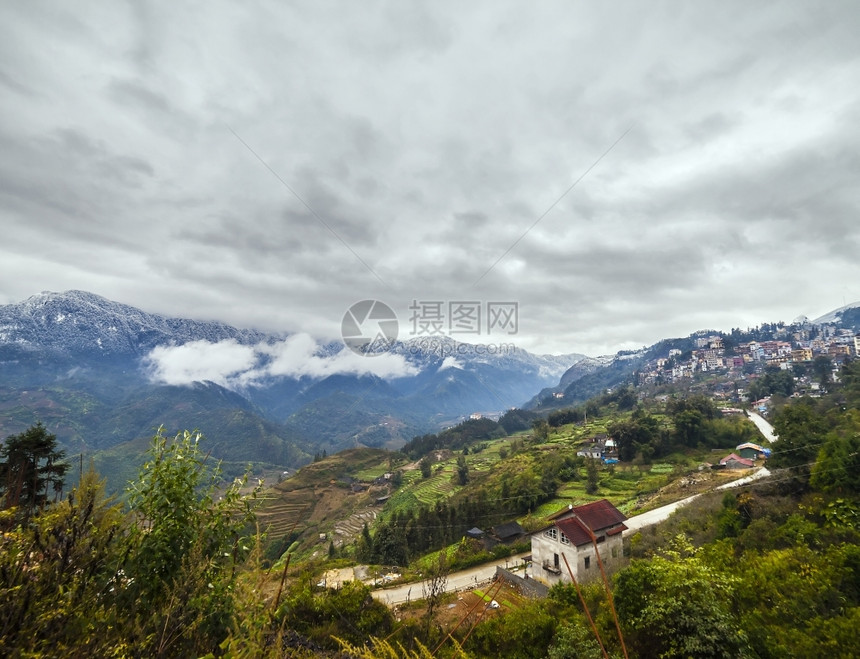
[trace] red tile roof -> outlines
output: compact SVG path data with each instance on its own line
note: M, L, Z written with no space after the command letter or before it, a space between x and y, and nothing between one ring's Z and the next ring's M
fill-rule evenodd
M555 514L550 518L555 518L570 515L556 521L556 525L574 545L579 546L591 542L591 535L588 531L589 527L596 536L603 532L610 536L625 529L623 522L628 518L606 499L577 507L570 507Z
M750 467L756 466L752 460L744 458L739 456L734 453L732 453L720 460L720 465L725 465L730 462L734 462Z

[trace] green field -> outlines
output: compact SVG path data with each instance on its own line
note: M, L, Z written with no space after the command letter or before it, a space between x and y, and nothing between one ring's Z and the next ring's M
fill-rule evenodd
M337 521L373 508L378 524L399 513L445 501L461 492L481 492L490 499L504 496L504 488L522 487L521 481L541 477L535 470L541 465L560 461L567 466L585 441L597 435L606 435L611 422L628 417L629 413L590 418L587 424L570 424L554 429L539 443L530 430L499 439L488 439L472 444L465 456L461 451L439 450L432 454L443 458L433 463L430 477L423 478L417 462L408 463L405 455L376 449L359 449L339 453L305 467L293 477L275 486L258 515L261 530L268 530L271 538L281 536L296 525L297 531L306 531L304 551L314 551L314 533L330 532ZM674 482L697 471L698 464L715 461L715 451L703 450L671 454L655 464L631 464L599 465L598 490L591 494L586 492L587 477L585 465L567 467L553 498L519 515L518 520L524 527L535 529L545 524L548 516L571 504L578 505L605 498L629 516L688 495L693 492L673 486ZM393 490L386 484L373 486L373 481L388 471L401 472L401 486ZM457 475L457 458L465 458L469 473L467 486L460 486ZM367 490L357 495L351 487L358 480ZM374 503L377 497L389 495L384 507Z

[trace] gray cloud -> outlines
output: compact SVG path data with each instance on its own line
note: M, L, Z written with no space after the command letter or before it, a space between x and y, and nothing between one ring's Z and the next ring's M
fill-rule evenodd
M401 3L381 1L366 4L210 4L205 11L173 4L58 5L38 2L0 7L0 91L5 97L0 137L0 303L22 299L39 290L86 289L155 311L335 338L344 309L359 299L379 297L405 316L411 299L517 300L521 307L521 345L539 351L609 352L706 327L725 328L822 312L860 298L859 158L860 11L850 2L698 5L630 2L601 5L558 3ZM522 234L632 124L626 138L527 234ZM353 254L231 134L231 128L351 247ZM476 287L472 284L519 238L523 238Z

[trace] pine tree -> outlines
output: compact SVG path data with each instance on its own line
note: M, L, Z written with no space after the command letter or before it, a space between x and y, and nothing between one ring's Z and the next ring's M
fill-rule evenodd
M57 449L57 438L39 422L20 434L8 436L0 449L0 491L3 495L3 508L18 506L27 516L47 501L49 489L53 489L55 495L62 491L68 464L64 462L65 452Z

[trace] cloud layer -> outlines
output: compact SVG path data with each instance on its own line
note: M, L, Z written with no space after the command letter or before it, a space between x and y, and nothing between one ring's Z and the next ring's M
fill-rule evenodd
M53 3L34 1L0 6L0 89L5 113L0 129L0 303L15 302L41 290L85 289L150 311L336 338L344 310L359 299L384 299L405 323L412 300L518 301L521 346L539 352L609 352L708 327L722 328L817 314L860 298L860 40L860 8L853 2L696 3L399 3L208 3L205 10L180 3ZM235 379L249 361L298 373L296 358L252 352L238 345L171 348L164 378L190 372ZM346 356L309 362L313 372L351 368ZM630 127L630 132L559 202L559 197ZM282 346L308 357L309 346Z
M215 342L200 340L173 346L157 346L144 358L144 365L152 381L172 385L185 385L195 382L210 381L231 389L240 389L257 385L274 378L284 377L294 379L309 378L318 379L337 374L362 375L369 374L384 378L401 377L415 374L419 371L400 354L386 353L370 357L363 357L346 349L328 355L309 335L301 334L273 343L261 343L253 346L243 345L232 339Z

